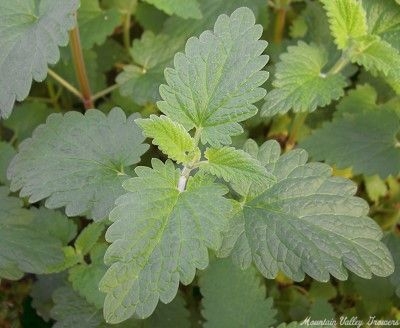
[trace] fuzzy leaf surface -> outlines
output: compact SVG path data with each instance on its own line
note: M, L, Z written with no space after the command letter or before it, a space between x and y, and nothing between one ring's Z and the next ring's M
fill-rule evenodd
M182 125L173 121L164 115L160 116L152 115L147 119L137 119L136 122L142 129L145 136L148 137L153 138L152 143L158 146L159 149L170 158L180 163L187 163L190 159L190 155L194 152L196 147L194 141L194 140Z
M323 107L338 99L344 95L343 89L346 85L346 81L344 76L340 74L324 74L323 69L328 61L327 52L322 48L313 44L309 45L301 41L295 46L289 46L287 52L282 54L276 68L275 79L273 83L274 89L268 93L265 99L265 103L262 108L262 115L269 116L286 113L291 109L295 112L312 112L318 107Z
M364 86L357 89L344 98L338 107L339 111L332 121L326 123L301 142L301 147L305 148L315 160L323 160L340 168L352 167L354 174L373 175L377 174L384 178L391 174L396 176L400 170L400 150L396 135L400 130L400 120L395 108L387 104L381 105L376 105L376 91L370 87Z
M173 15L174 14L183 18L191 18L200 19L202 16L199 4L197 0L187 0L183 1L175 0L144 0L148 3L153 5L159 9L163 11L169 15Z
M121 109L115 108L106 116L98 110L90 110L84 115L77 112L69 112L64 115L58 114L52 114L47 120L46 124L38 127L31 137L20 144L19 152L10 165L8 172L8 176L11 181L11 190L16 191L20 189L20 197L28 197L31 203L46 199L45 207L52 208L65 207L66 215L71 216L87 214L94 219L102 219L106 217L113 206L115 199L123 193L122 183L128 176L125 172L129 166L138 162L142 154L147 150L148 146L141 143L144 139L134 120L137 116L131 116L127 118Z
M59 59L60 55L58 47L68 44L68 30L74 27L75 21L73 15L79 4L79 0L44 0L40 1L30 0L19 1L9 0L2 0L0 6L0 117L6 118L10 115L16 100L20 101L27 97L33 80L40 82L46 78L47 72L47 64L55 64Z
M367 33L367 29L366 14L362 6L361 1L353 0L321 0L327 13L329 19L331 32L339 49L343 49L349 46L350 40L363 36Z
M207 321L203 327L210 328L251 327L257 328L268 327L274 323L276 311L272 307L272 298L265 299L266 291L265 285L262 282L261 277L253 266L244 271L235 266L230 259L224 259L213 262L201 276L199 282L201 292L203 296L202 303L203 309L202 314Z
M220 148L208 148L204 154L208 161L200 166L201 170L217 176L228 182L233 182L237 184L241 184L250 181L256 184L264 184L264 180L273 180L274 178L260 163L260 162L253 158L247 153L241 150L238 150L232 147L224 147Z
M158 102L158 106L162 112L188 129L195 127L202 129L201 141L215 146L232 143L230 136L240 134L243 130L238 123L256 114L257 109L253 104L265 95L265 90L259 87L268 79L268 73L262 70L268 60L268 56L262 54L268 43L260 39L262 32L262 27L255 24L254 14L247 8L239 8L230 16L223 15L219 16L212 31L203 32L199 38L190 38L186 44L185 53L179 53L175 55L174 68L165 69L165 77L168 84L160 86L160 93L163 101Z
M176 296L179 283L188 284L193 280L196 268L205 269L208 264L208 248L216 250L221 246L221 233L226 228L227 220L226 214L230 211L231 206L229 201L222 196L228 191L224 186L214 183L211 178L200 174L188 180L187 189L181 194L177 188L180 173L169 160L165 164L153 158L152 164L153 168L143 167L136 168L137 177L124 181L124 188L129 192L117 199L117 205L110 215L110 219L114 222L107 231L106 238L111 244L105 255L106 264L111 265L101 282L100 287L102 291L107 293L104 309L104 315L107 322L118 323L134 315L140 318L146 318L154 311L159 299L166 304Z
M41 274L52 272L52 268L61 264L64 260L64 256L62 248L75 236L76 230L74 224L65 217L59 213L44 209L33 209L29 210L22 208L22 201L17 198L8 196L8 188L4 187L0 187L0 277L8 279L17 279L21 278L24 272Z
M319 281L328 281L331 275L344 281L348 275L346 268L364 278L371 278L372 274L380 276L389 276L393 271L393 260L386 246L381 242L382 232L377 224L367 216L369 207L366 202L354 196L356 185L343 178L331 176L331 167L321 163L307 163L307 153L303 150L295 150L280 156L275 151L279 146L276 141L269 141L264 149L274 155L270 157L268 164L276 178L277 182L256 196L245 201L243 205L236 207L236 215L230 220L231 228L226 236L220 255L232 254L234 261L244 268L248 267L252 261L266 278L275 278L279 271L297 281L304 279L306 274Z
M15 149L8 143L0 141L0 184L8 184L8 181L6 176L8 166L15 155L16 153Z

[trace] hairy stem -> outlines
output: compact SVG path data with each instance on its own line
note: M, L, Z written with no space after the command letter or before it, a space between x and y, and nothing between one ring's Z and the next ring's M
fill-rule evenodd
M300 131L308 115L308 112L298 112L300 113L296 113L294 118L292 122L292 124L288 138L285 149L287 151L293 149L297 141L299 134Z
M94 108L94 104L92 98L91 90L87 74L87 72L84 60L83 55L81 44L78 24L74 29L70 31L70 43L73 61L75 69L76 76L78 80L80 87L82 95L82 99L84 104L85 109Z
M63 78L57 74L57 73L50 69L48 69L48 74L61 85L73 94L82 100L83 98L83 96L79 90Z
M96 101L96 100L105 96L120 87L119 86L118 84L117 84L115 84L103 90L98 92L91 97L92 101Z
M350 61L348 57L344 52L341 57L338 60L332 67L328 72L327 75L331 75L338 74Z
M279 44L281 43L283 36L286 18L286 12L287 14L286 8L279 8L276 15L275 20L274 32L273 39L274 43Z

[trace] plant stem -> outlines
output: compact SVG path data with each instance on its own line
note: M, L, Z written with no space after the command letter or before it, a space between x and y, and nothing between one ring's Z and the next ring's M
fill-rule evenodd
M117 84L115 84L103 90L96 93L97 94L92 95L92 101L96 101L96 100L105 96L120 87L119 86L118 84Z
M83 98L83 97L79 90L72 85L67 81L57 74L57 73L50 69L48 69L48 73L50 76L64 87L73 94L82 100Z
M126 12L123 27L123 39L124 45L127 50L129 50L131 45L130 37L131 21L132 13L136 5L137 1L138 0L131 0Z
M308 112L298 112L293 119L292 125L290 131L286 145L285 150L292 150L297 141L299 133L308 115Z
M273 39L274 43L279 44L281 43L283 37L283 33L285 25L286 15L287 12L285 7L284 9L283 7L277 10L277 13L275 18L275 22Z
M94 104L92 100L91 90L88 78L82 50L80 38L78 25L76 25L74 29L70 31L69 35L70 37L70 42L72 57L74 63L75 71L80 87L82 95L82 99L84 104L85 109L94 108Z
M327 75L333 75L338 73L349 63L349 59L347 55L344 52L341 57L338 60L332 67L328 72Z
M58 98L54 88L54 85L52 80L48 80L47 83L48 92L51 100L51 102L54 108L58 111L62 110L61 109L59 104L58 103Z

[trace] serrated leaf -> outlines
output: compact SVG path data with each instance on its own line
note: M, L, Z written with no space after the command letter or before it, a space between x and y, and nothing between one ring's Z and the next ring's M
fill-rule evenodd
M112 34L116 26L120 25L120 14L116 8L112 8L108 10L102 10L99 6L98 0L82 0L81 5L78 11L78 22L80 35L83 49L91 49L95 44L100 45L104 43L106 39L106 37Z
M13 131L18 141L21 141L31 136L32 132L39 124L44 123L49 115L54 112L51 108L47 107L46 104L38 102L25 102L15 107L10 117L2 123L5 126Z
M268 56L262 54L267 45L266 41L260 40L263 28L259 25L255 25L255 17L249 8L239 8L230 16L222 15L218 18L213 31L207 31L202 33L199 38L192 38L188 40L184 53L175 54L174 64L175 68L169 68L165 70L167 85L160 86L160 93L163 101L158 102L158 106L163 113L188 128L202 129L201 140L204 144L209 143L213 146L232 143L230 136L240 134L243 130L238 123L252 116L257 112L257 108L252 104L262 98L265 94L265 90L259 87L268 79L268 73L262 70L268 60Z
M221 178L228 182L233 182L236 184L245 184L249 181L258 185L263 185L267 182L269 182L275 178L260 164L260 162L253 158L247 153L241 150L238 150L232 147L224 147L220 148L208 148L203 155L209 160L200 166L201 170Z
M14 148L8 143L0 141L0 184L8 184L8 181L6 176L8 166L14 156L15 156L16 152Z
M276 68L275 79L273 83L274 89L267 94L261 113L265 116L272 116L278 114L283 114L287 112L291 109L295 112L312 112L318 107L323 107L338 99L344 95L343 88L347 85L345 77L341 74L326 74L322 71L328 61L327 53L323 48L313 44L309 45L301 41L295 46L289 46L286 53L282 54Z
M358 113L352 115L348 114L340 117L335 118L332 122L325 123L320 129L314 130L313 134L302 141L300 145L309 151L314 160L324 160L330 164L334 164L339 168L344 168L351 167L353 172L357 174L373 175L377 174L385 179L389 174L396 175L400 172L400 152L399 143L396 138L396 134L400 131L400 119L394 110L388 109L377 109Z
M339 49L344 49L348 47L351 40L363 36L367 34L366 14L362 6L361 1L353 0L321 0L329 18L331 32Z
M173 56L182 46L182 39L178 39L162 34L156 35L151 32L146 31L142 36L140 40L134 40L130 52L135 65L126 65L123 71L118 75L116 80L120 87L122 95L132 97L135 102L142 105L150 100L155 101L160 99L158 89L160 84L163 80L163 70L172 60Z
M47 74L47 64L55 64L59 59L59 53L58 46L65 46L68 42L68 31L76 24L73 14L77 9L79 1L75 0L46 0L38 1L28 0L22 1L2 0L0 6L0 117L7 118L11 113L15 100L20 101L27 97L33 80L38 81L43 81Z
M387 246L389 249L393 257L395 264L395 271L389 278L392 284L395 288L397 296L400 297L400 238L398 234L392 233L390 233L385 236L384 241Z
M4 187L0 187L0 277L8 279L17 279L21 278L24 272L33 273L49 273L53 271L53 267L61 264L64 260L63 247L74 235L74 224L66 219L66 217L51 211L45 209L29 210L22 208L22 201L17 198L8 196L8 188Z
M276 311L272 307L272 298L266 299L266 288L254 267L250 267L245 271L240 270L228 259L218 260L211 264L201 276L199 283L201 292L203 296L202 303L203 308L202 313L207 322L203 326L208 328L255 327L268 327L275 322L275 317Z
M170 158L180 163L188 163L192 158L196 148L194 140L182 125L173 121L164 115L158 116L152 115L147 119L137 119L136 122L142 129L145 136L153 139L152 143L158 146L159 149Z
M170 15L174 14L183 18L193 18L198 19L202 18L202 15L199 4L196 0L187 0L183 1L175 0L145 0L146 2L151 4Z
M136 168L137 177L124 182L124 188L129 192L117 200L117 205L110 215L110 220L114 221L107 231L106 240L112 243L105 255L106 264L111 265L100 284L101 290L107 293L104 308L104 315L108 323L118 323L134 315L140 318L146 318L154 311L159 299L164 303L170 302L176 295L179 283L189 284L193 280L196 268L205 269L208 264L208 247L215 250L220 247L221 233L226 227L226 215L230 210L230 202L222 196L228 191L221 185L214 183L210 177L199 175L189 179L185 192L179 192L178 188L179 172L169 160L164 165L160 160L152 159L153 169L145 167Z
M91 262L90 264L83 263L73 267L69 271L69 276L68 278L72 285L74 290L81 296L85 298L88 302L93 305L98 309L102 309L104 301L105 294L101 292L98 287L100 281L104 275L107 269L103 261L104 254L106 250L106 245L98 244L92 251L90 254Z
M378 225L371 219L367 217L368 209L367 203L361 199L353 196L357 186L343 178L331 176L331 167L321 163L307 163L307 153L303 150L295 150L278 157L272 156L269 164L273 169L277 182L256 197L245 202L240 206L235 218L231 220L231 230L226 234L228 238L224 243L221 254L228 254L231 249L234 260L243 267L248 267L252 261L265 277L274 279L279 271L296 281L302 280L306 274L319 281L328 281L331 275L340 280L346 279L348 274L345 268L364 278L371 278L372 274L380 276L389 276L393 271L393 260L385 245L381 243L382 233ZM275 140L267 142L277 144Z
M87 213L92 218L96 220L105 218L113 206L115 199L123 193L121 184L128 176L125 172L129 166L138 162L148 146L142 144L143 139L140 130L134 122L135 115L126 118L122 110L115 108L106 116L98 110L90 110L84 115L77 112L69 112L64 115L54 114L49 117L45 125L39 126L35 131L32 138L26 140L20 144L19 151L11 163L8 172L8 176L11 181L11 190L16 191L20 189L20 197L28 197L31 203L46 199L46 208L57 208L65 206L67 216L73 216Z
M94 222L85 227L80 233L76 240L74 245L76 249L76 250L79 254L86 255L92 248L96 243L103 232L105 227L103 223L104 222Z

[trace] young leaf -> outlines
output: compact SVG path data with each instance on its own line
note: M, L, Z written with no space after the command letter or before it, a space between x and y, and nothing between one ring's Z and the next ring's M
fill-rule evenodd
M0 277L8 279L17 279L21 278L24 272L33 273L48 273L52 272L54 266L60 265L64 261L63 246L67 244L74 236L76 231L73 223L64 216L57 213L43 209L37 210L28 210L21 207L22 201L14 197L9 197L7 187L0 187Z
M14 148L8 143L0 141L0 184L8 184L8 181L6 175L7 169L13 157L15 156L16 152Z
M367 34L366 14L362 6L361 1L353 0L321 0L328 14L332 34L339 49L345 49L350 45L350 41Z
M314 160L325 160L327 163L334 164L339 168L352 167L353 173L358 174L373 175L377 174L385 178L389 175L397 175L400 170L400 144L395 135L400 131L400 119L397 113L392 108L379 108L376 104L374 110L367 110L352 114L347 113L342 116L334 118L332 122L325 123L321 128L314 131L312 135L308 137L301 142L301 146L308 150Z
M68 30L74 26L75 20L73 15L79 4L79 0L56 0L26 1L2 0L0 6L0 117L7 118L11 113L15 100L20 101L27 97L32 83L32 79L39 82L44 80L47 74L47 63L54 64L59 60L59 53L58 46L65 46L68 42Z
M84 116L77 112L69 112L64 115L56 114L49 116L46 124L38 127L31 138L20 144L19 152L11 163L8 172L8 176L11 181L11 190L16 191L20 189L20 197L28 197L31 203L47 198L45 207L52 208L65 207L66 215L73 216L87 213L92 219L102 219L106 217L113 206L115 199L123 193L121 183L129 176L125 172L127 167L138 162L142 154L147 150L148 146L142 144L143 137L134 120L137 116L131 116L127 118L121 109L114 109L106 116L98 110L90 110Z
M116 8L112 8L108 10L104 11L100 8L98 0L83 0L77 14L80 34L82 45L86 50L92 48L95 44L100 45L104 43L107 36L112 34L116 26L118 26L120 22L120 14Z
M258 161L242 150L237 150L232 147L223 147L218 149L212 148L208 148L205 152L205 157L209 160L200 166L201 170L217 176L228 182L232 181L237 184L245 183L248 181L258 184L264 184L265 180L273 180L274 178Z
M267 45L266 41L259 40L262 33L262 26L255 25L255 17L249 8L239 8L229 17L225 15L220 15L215 24L214 31L207 31L202 33L199 38L192 38L188 40L185 49L185 53L177 53L174 60L175 68L169 68L165 70L167 85L160 86L160 93L163 101L158 102L158 106L163 113L188 128L202 129L201 139L204 144L209 143L213 146L232 143L230 136L240 134L243 128L237 123L253 116L257 112L257 108L252 104L262 98L265 94L265 90L259 87L268 79L268 73L262 70L268 60L268 56L262 54Z
M93 222L87 226L81 231L74 244L76 250L79 254L84 255L88 254L88 253L97 242L99 238L102 234L105 228L103 222Z
M326 51L322 48L313 44L309 45L301 41L295 46L289 46L287 52L280 56L280 61L276 66L276 70L275 79L273 83L274 89L268 93L265 99L265 103L262 108L262 115L270 116L287 113L291 108L295 112L312 112L318 107L322 107L330 104L332 100L336 100L344 95L343 89L346 85L346 81L344 76L340 74L326 74L322 71L328 60Z
M266 293L266 288L254 267L249 267L246 271L242 271L237 267L228 259L214 261L200 277L200 290L203 296L202 303L203 309L202 313L206 321L203 327L208 328L254 327L268 327L275 322L275 318L276 310L272 309L272 298L265 299Z
M393 271L393 260L386 246L380 242L382 233L378 225L371 219L367 217L368 205L361 199L353 196L357 187L347 179L331 176L331 167L321 163L307 163L307 152L299 149L280 156L271 156L270 165L274 167L272 172L278 181L259 195L237 206L236 216L231 221L231 228L220 252L221 255L226 255L232 250L234 260L243 267L248 267L252 260L265 277L274 279L279 271L297 281L302 280L306 274L319 281L328 281L331 275L341 280L346 279L348 274L345 268L364 278L371 278L372 274L380 276L389 276ZM275 148L265 146L266 150ZM277 142L269 140L269 144Z
M124 187L129 193L120 197L116 202L117 206L110 214L110 220L115 222L107 229L106 240L112 243L105 255L106 264L111 265L100 284L101 290L107 293L104 308L104 315L108 323L118 323L134 315L140 318L146 318L154 311L159 299L166 304L176 296L179 283L189 284L193 280L196 268L205 269L208 264L208 248L215 250L219 248L221 243L221 234L227 224L226 215L230 210L230 202L222 196L228 191L224 186L215 183L207 176L199 175L189 179L187 189L181 194L178 189L179 172L169 160L164 164L156 159L152 159L153 168L139 167L135 170L138 176L124 182Z
M399 298L400 296L400 238L398 234L394 233L390 233L385 236L384 241L387 246L391 252L393 256L393 258L395 262L395 272L390 276L390 280L392 284L396 289L396 293Z
M137 119L136 122L143 130L144 135L147 137L153 138L153 144L158 146L160 150L170 158L180 163L187 163L193 158L193 153L197 147L195 145L194 140L182 125L174 122L170 119L163 115L159 117L155 115L151 115L149 119Z
M151 4L170 15L174 14L183 18L193 18L198 19L202 18L201 9L200 11L199 3L195 0L187 0L183 1L175 0L145 0L146 2Z

